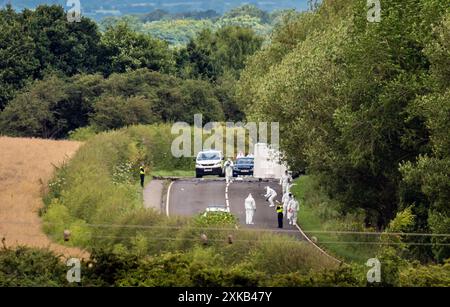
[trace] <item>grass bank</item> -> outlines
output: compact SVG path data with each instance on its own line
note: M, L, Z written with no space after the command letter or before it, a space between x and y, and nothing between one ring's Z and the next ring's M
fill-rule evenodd
M315 237L318 245L324 248L338 258L348 262L356 262L360 264L365 263L368 259L373 258L379 253L379 245L374 243L379 242L379 236L370 234L358 234L336 233L337 232L374 232L374 230L365 228L362 214L355 213L342 216L338 209L340 205L329 199L319 185L316 179L312 176L302 176L295 182L296 184L292 190L296 197L301 200L301 206L298 218L298 222L301 227L310 238Z

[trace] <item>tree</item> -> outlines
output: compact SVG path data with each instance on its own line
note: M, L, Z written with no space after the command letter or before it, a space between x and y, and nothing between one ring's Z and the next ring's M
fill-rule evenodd
M237 83L232 74L226 73L218 79L214 86L215 95L220 102L226 119L228 121L235 121L235 122L244 120L245 114L241 109L238 103L236 96L236 91Z
M223 18L232 18L244 16L254 17L259 19L262 23L270 23L270 14L260 9L254 5L250 5L246 4L248 5L243 5L239 7L232 9L224 14Z
M131 125L142 124L150 124L156 121L151 109L153 103L151 100L138 96L127 98L122 97L102 96L95 104L95 111L91 119L91 124L95 126L100 131L120 128Z
M157 71L166 72L171 72L173 67L171 52L168 47L167 43L160 40L154 39L148 35L139 33L133 32L126 23L120 23L115 26L107 29L102 38L102 46L104 49L103 60L104 58L104 70L105 74L109 75L115 72L121 73L141 68L146 68Z
M66 83L57 77L50 77L42 81L38 81L27 91L20 94L9 103L5 109L0 115L0 126L2 133L14 136L28 136L46 138L55 138L62 135L67 128L67 120L61 116L60 111L67 99L67 95L65 92Z
M105 91L104 84L105 82L104 77L98 74L90 75L81 74L83 75L77 75L72 77L67 84L66 91L68 97L63 110L60 111L62 116L67 120L67 133L81 127L87 126L89 123L89 117L94 111L94 103Z
M368 23L366 19L366 4L359 1L326 1L316 10L296 16L288 16L285 24L276 29L272 44L254 56L241 76L238 92L249 119L281 122L282 147L291 166L320 176L322 185L332 198L341 202L343 214L362 208L366 213L366 224L383 230L399 209L399 190L402 179L398 164L415 161L420 155L430 154L429 132L422 117L409 117L408 112L418 96L424 96L432 90L431 82L426 79L430 68L430 60L423 51L433 38L432 20L440 20L450 3L431 0L413 1L406 0L383 4L383 21L379 23ZM441 63L447 61L440 54L447 55L444 30L435 55ZM444 100L439 100L442 114L447 114L446 108L442 108ZM436 68L446 75L446 68ZM442 136L446 133L446 126L442 126Z
M447 233L450 228L450 209L448 205L450 201L450 183L449 179L450 171L450 143L448 135L450 134L450 125L448 120L450 112L450 74L448 69L450 50L449 38L450 28L450 15L448 12L433 32L433 37L428 44L425 51L431 63L430 73L428 77L432 93L422 97L418 97L414 103L408 107L409 119L423 121L429 136L429 145L432 149L415 160L401 164L400 170L403 176L400 194L402 207L412 206L418 217L418 224L415 230L436 233ZM436 244L432 249L435 258L441 262L450 257L450 248L444 245L450 243L449 238L434 237L431 242Z
M14 96L16 91L22 88L30 79L39 65L38 60L34 58L35 47L35 43L32 37L26 32L26 28L21 21L19 15L15 13L11 6L7 6L5 10L0 10L0 99L0 109L1 111Z
M41 78L45 70L51 69L58 70L69 76L79 73L89 73L97 71L98 64L99 44L100 36L96 24L92 21L86 18L82 18L81 22L68 22L64 9L60 6L55 5L51 6L42 5L37 7L35 11L27 10L23 10L22 17L23 23L36 45L35 58L39 60L40 66L33 77L37 78Z
M83 17L80 23L68 23L64 9L60 6L38 6L35 11L25 10L21 13L15 13L10 6L0 12L0 25L2 30L0 34L0 109L4 108L9 101L13 98L16 91L21 89L28 83L36 79L41 79L52 71L60 71L68 77L80 73L90 73L98 71L98 60L100 35L94 22Z
M164 122L172 122L181 121L193 124L195 114L202 114L204 122L217 121L222 121L224 118L223 110L214 92L214 88L207 81L197 80L184 80L178 82L178 87L173 87L165 85L158 89L157 92L159 99L153 109Z
M261 48L263 40L250 29L233 26L222 28L215 32L208 29L203 31L183 49L179 53L177 57L177 65L178 69L190 78L201 78L205 79L216 80L226 72L230 72L235 78L239 78L240 72L244 67L247 58Z

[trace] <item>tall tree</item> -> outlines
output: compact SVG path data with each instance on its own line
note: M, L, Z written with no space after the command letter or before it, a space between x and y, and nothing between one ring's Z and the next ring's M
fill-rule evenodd
M24 86L27 82L32 80L32 76L39 66L39 62L34 56L36 44L34 40L26 31L27 27L23 23L19 14L15 13L11 6L7 6L5 10L0 10L0 100L0 111L4 108L9 100L13 98L16 91Z
M120 73L141 68L147 68L155 71L170 72L173 70L172 53L169 48L167 43L160 40L154 39L148 35L132 31L126 23L118 23L117 25L108 28L102 38L102 46L104 50L103 58L104 62L104 72L108 75L114 73Z
M186 77L210 79L211 80L216 80L226 72L231 73L235 78L239 77L241 70L245 67L245 63L248 57L252 55L261 48L263 39L255 34L253 30L234 26L221 28L215 32L208 29L204 30L183 49L178 53L177 62L178 69L184 73Z
M432 89L427 79L430 67L430 59L424 52L425 47L433 40L433 24L437 24L449 6L449 1L422 0L418 1L406 0L384 3L381 23L368 23L366 3L354 0L341 1L325 1L317 10L287 18L287 23L276 30L273 43L253 57L241 77L238 93L248 116L253 119L281 122L282 146L292 167L305 169L309 172L320 175L322 184L333 198L341 201L343 214L362 209L366 212L366 224L383 229L395 215L399 207L399 186L403 177L398 167L401 162L414 161L419 155L429 153L429 132L424 121L418 117L410 118L408 111L418 97L428 94ZM443 38L435 54L447 54ZM445 57L439 57L439 62L445 61ZM446 68L440 69L446 76ZM445 31L439 35L445 38Z

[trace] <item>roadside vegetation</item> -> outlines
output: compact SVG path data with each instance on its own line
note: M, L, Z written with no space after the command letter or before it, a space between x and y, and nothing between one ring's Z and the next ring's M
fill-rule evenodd
M240 105L248 120L257 121L280 122L281 147L290 166L311 176L316 195L306 196L307 211L303 213L308 227L321 227L313 230L357 230L425 234L414 236L398 236L396 243L404 244L401 255L407 259L430 263L442 263L450 257L450 173L449 126L448 117L450 108L449 89L450 82L449 65L450 1L421 0L417 1L405 0L383 3L381 23L367 22L367 10L365 1L344 0L340 1L325 0L316 10L296 16L274 31L271 44L251 57L241 75L237 88ZM355 251L354 257L358 257L359 250L364 256L363 247L350 248L346 245L345 250ZM326 247L342 253L344 248L330 246ZM322 240L333 239L322 235Z
M339 259L341 259L346 262L355 262L361 264L365 264L368 259L374 258L379 254L380 246L375 243L381 243L381 235L375 235L376 229L366 227L364 221L364 212L348 214L344 218L339 212L339 204L329 198L320 186L317 179L312 176L302 176L295 181L295 185L292 189L293 194L300 200L300 210L298 214L298 224L309 237L317 239L317 244ZM353 234L353 232L361 232L370 234Z

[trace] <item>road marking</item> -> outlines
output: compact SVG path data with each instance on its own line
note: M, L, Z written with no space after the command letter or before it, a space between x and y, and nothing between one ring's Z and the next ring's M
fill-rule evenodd
M172 186L173 185L175 181L172 181L170 185L169 186L167 194L166 205L166 214L168 218L169 216L169 205L170 197L170 193Z
M230 183L226 183L225 193L225 197L227 209L228 212L231 212L230 209L229 199L228 195L229 187Z
M308 242L314 246L322 253L328 257L339 263L343 263L342 261L332 256L325 251L312 241L302 230L296 222L295 225L301 234ZM172 186L175 182L176 181L172 181L168 188L166 204L166 215L169 216L169 211L170 193ZM230 210L230 205L229 201L228 194L230 183L226 184L225 194L226 204L228 212L232 212Z

